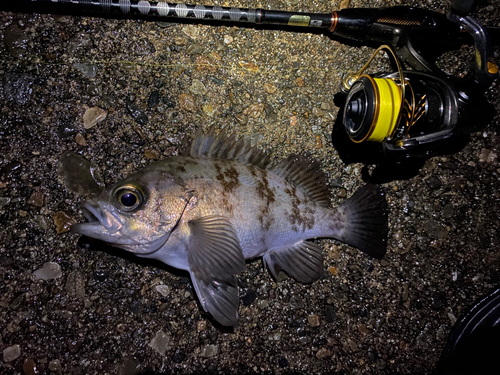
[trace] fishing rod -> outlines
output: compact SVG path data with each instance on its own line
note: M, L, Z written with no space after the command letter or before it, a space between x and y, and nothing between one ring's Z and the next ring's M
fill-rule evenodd
M432 70L433 68L429 62L431 58L417 56L416 51L421 43L427 46L421 50L428 56L440 53L451 48L457 48L470 39L469 35L461 29L460 25L450 20L443 14L419 8L408 7L362 8L344 9L327 13L314 13L267 10L260 8L243 8L185 4L139 0L20 0L4 1L0 5L0 9L21 12L32 12L110 17L141 18L152 20L173 21L197 20L201 22L209 22L260 25L272 25L298 28L307 31L322 30L334 36L362 43L376 43L389 44L400 47L408 44L408 38L415 46L406 57L408 63L416 69ZM402 27L405 32L400 34Z
M494 60L490 32L498 45L500 38L499 27L484 27L467 14L474 9L478 0L455 0L448 15L426 9L403 6L383 8L354 8L322 13L281 11L258 8L240 8L138 0L5 0L0 3L0 11L30 12L97 16L115 18L142 18L150 20L183 22L190 20L206 23L228 23L238 25L272 25L309 31L322 31L343 41L350 41L373 46L381 46L364 67L358 72L349 74L344 78L342 90L345 96L341 111L345 131L353 143L371 141L380 143L386 153L399 157L428 156L440 148L442 144L458 135L467 134L485 127L494 116L493 106L485 99L485 92L497 77L499 69ZM474 73L461 79L449 76L436 66L435 61L443 52L456 49L465 44L474 44L475 56ZM369 75L364 73L373 58L381 50L386 51L392 59L394 71Z

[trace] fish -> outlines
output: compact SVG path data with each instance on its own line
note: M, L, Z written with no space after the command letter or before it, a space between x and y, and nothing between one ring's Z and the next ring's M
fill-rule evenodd
M237 326L239 300L237 276L246 269L246 261L260 257L275 279L282 270L300 283L311 283L321 277L324 272L322 247L314 240L320 238L332 238L356 248L374 258L382 258L387 251L388 211L384 190L380 185L366 184L336 208L331 207L328 181L317 160L307 155L292 154L280 161L273 162L267 155L244 138L237 139L235 133L228 134L223 130L217 134L214 127L205 133L200 126L191 143L182 154L154 162L103 190L100 195L83 203L82 211L87 221L72 225L72 232L102 241L140 257L154 259L189 273L201 307L223 326Z

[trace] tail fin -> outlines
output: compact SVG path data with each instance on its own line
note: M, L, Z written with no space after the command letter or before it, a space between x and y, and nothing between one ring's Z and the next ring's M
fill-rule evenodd
M385 255L387 248L388 220L388 210L384 192L380 185L367 184L356 191L348 200L344 201L341 207L346 219L346 227L342 235L339 239L349 245L355 247L373 257L380 259Z

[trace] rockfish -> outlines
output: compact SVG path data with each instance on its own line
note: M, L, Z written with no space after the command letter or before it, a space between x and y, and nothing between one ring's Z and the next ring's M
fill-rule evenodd
M278 163L272 163L266 155L241 138L238 142L235 135L228 136L223 132L217 136L213 128L206 135L200 129L185 154L155 162L104 190L100 196L84 203L82 209L88 222L74 225L72 231L102 241L142 257L155 259L176 268L188 271L202 307L222 325L230 326L237 325L239 299L236 275L245 270L245 260L261 257L275 278L281 269L301 283L312 283L324 273L322 248L310 239L330 237L357 248L375 258L384 257L387 245L387 205L383 191L380 186L370 184L360 188L338 208L331 208L325 175L320 170L319 163L307 157L292 155Z

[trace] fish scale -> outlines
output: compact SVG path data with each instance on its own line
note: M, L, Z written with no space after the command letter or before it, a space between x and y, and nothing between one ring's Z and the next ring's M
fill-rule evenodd
M217 135L214 128L205 134L200 129L183 155L155 162L104 190L100 196L84 203L83 210L88 222L74 225L72 231L104 241L142 257L156 259L176 268L188 271L201 304L220 324L230 326L238 324L238 291L236 275L245 270L245 260L261 257L275 278L281 269L302 283L314 282L324 273L322 248L312 240L319 237L335 238L359 249L371 256L379 258L384 256L387 244L387 204L381 186L367 184L336 208L331 208L325 177L316 161L306 156L293 155L274 165L265 154L243 139L237 140L234 134L228 136L223 132Z

